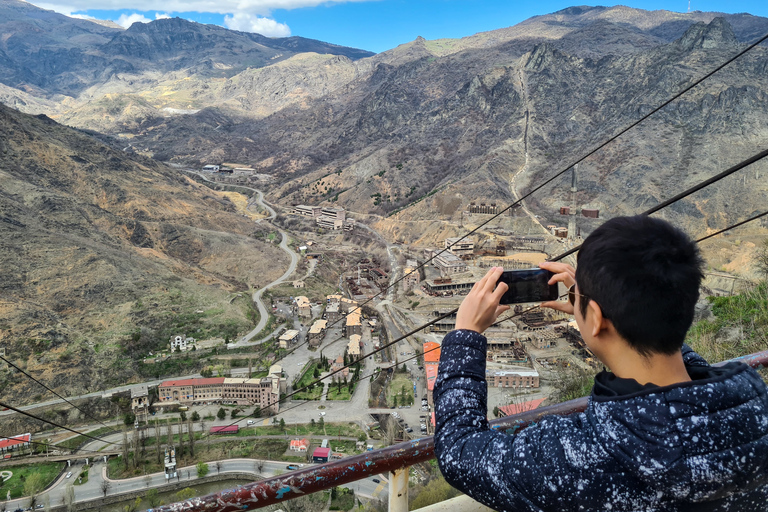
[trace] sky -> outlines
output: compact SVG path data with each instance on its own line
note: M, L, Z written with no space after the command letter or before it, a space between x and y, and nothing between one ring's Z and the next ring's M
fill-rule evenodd
M258 33L271 37L299 36L376 52L385 51L421 36L427 39L456 38L514 25L532 16L548 14L580 3L572 0L540 0L535 2L518 0L213 0L70 0L33 1L33 5L68 15L114 21L126 28L135 22L147 22L166 17L179 17L202 23L219 25L230 29ZM768 0L690 0L690 10L736 13L746 12L768 18ZM649 10L662 9L685 13L689 7L689 0L627 0L623 2L595 4L604 6L622 5Z

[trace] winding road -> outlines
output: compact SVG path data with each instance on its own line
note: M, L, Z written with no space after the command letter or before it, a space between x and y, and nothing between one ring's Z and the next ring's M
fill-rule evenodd
M295 272L299 258L298 254L288 247L288 234L283 230L274 226L281 236L280 248L283 249L291 258L288 270L278 279L258 290L253 295L253 300L256 305L259 312L260 320L253 330L241 338L234 346L238 346L248 343L259 333L263 330L268 321L269 315L267 308L262 300L262 296L265 291L286 281ZM267 204L264 200L263 192L261 190L241 185L232 185L232 186L254 191L256 194L256 201L258 205L266 210L270 214L266 218L257 220L256 223L260 223L264 220L274 220L277 214L274 209ZM210 180L205 176L197 172L189 170L184 171L193 174L210 183L217 183ZM270 339L270 335L264 339Z

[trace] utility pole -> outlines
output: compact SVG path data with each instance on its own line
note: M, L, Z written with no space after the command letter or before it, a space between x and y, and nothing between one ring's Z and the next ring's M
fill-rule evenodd
M577 205L576 201L577 185L577 174L578 164L573 166L571 185L571 205L569 213L568 236L568 240L574 240L576 236L576 225Z

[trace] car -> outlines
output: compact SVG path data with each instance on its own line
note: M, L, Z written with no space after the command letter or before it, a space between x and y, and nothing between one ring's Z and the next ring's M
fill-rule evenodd
M371 480L375 483L380 483L380 480L376 478L374 478Z
M299 466L294 464L291 464L286 466L286 469L290 470L294 470L299 469Z
M68 472L66 475L66 478L70 478L72 476L72 472Z
M408 433L412 433L413 431L413 429L409 427L404 430Z
M326 415L326 412L321 412L320 411L319 416L321 416L321 417Z

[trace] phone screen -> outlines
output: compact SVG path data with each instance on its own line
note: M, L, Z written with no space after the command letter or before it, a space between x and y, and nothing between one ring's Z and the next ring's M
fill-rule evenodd
M556 282L553 286L548 284L549 279L553 276L553 272L538 268L504 271L498 281L506 283L509 288L502 297L500 301L501 304L506 304L549 301L558 299L558 286Z

